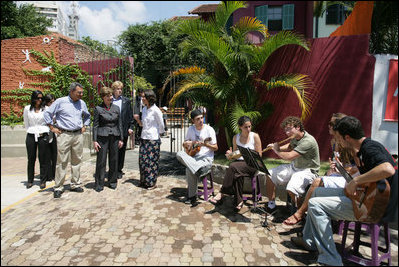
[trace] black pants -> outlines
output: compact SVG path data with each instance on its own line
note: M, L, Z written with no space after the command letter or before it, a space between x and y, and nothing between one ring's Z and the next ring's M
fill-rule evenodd
M122 170L124 166L125 154L127 145L128 137L130 136L125 136L123 140L123 146L119 149L118 158L118 169L117 169L119 173L122 173Z
M96 186L104 186L104 182L106 165L107 155L109 151L109 157L108 166L109 164L108 180L110 184L116 184L117 182L118 153L118 148L119 136L109 135L111 136L98 136L97 141L101 147L98 153L97 151L96 167L95 182Z
M34 179L34 173L36 156L38 150L39 161L40 167L40 184L45 183L48 178L49 153L48 146L48 140L49 136L46 134L38 138L38 142L35 142L34 134L27 134L26 139L26 145L28 160L27 172L28 174L28 183L33 183Z
M234 195L234 201L236 206L244 200L242 198L243 192L244 177L251 177L255 174L256 170L245 163L245 161L237 161L239 160L231 162L226 172L221 189L221 193L225 194Z

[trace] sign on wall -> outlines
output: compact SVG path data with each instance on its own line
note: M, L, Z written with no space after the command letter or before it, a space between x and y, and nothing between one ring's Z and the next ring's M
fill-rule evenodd
M398 60L396 59L392 59L390 60L389 69L388 88L387 95L386 107L384 120L387 121L398 121Z

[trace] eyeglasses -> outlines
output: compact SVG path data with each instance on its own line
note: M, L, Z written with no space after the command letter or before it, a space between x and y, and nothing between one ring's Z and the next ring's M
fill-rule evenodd
M37 97L36 100L43 100L43 97Z
M288 132L292 130L294 127L286 127L285 129L284 127L284 132Z

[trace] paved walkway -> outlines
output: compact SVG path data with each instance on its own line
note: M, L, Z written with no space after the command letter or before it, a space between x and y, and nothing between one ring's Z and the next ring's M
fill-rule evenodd
M164 173L158 179L158 188L152 191L148 191L137 186L139 180L138 163L138 149L127 151L125 174L118 182L117 190L106 188L98 194L94 189L95 156L84 162L81 171L84 193L69 192L69 172L67 175L66 190L60 199L53 199L52 183L44 190L38 192L38 182L29 190L25 189L26 173L26 158L1 158L2 211L1 216L1 266L20 265L168 265L309 265L315 262L316 255L296 248L291 244L290 239L301 228L284 226L280 223L286 215L285 203L277 202L279 209L275 217L269 217L270 231L260 225L264 219L260 214L251 211L250 200L240 213L232 212L232 202L228 198L219 208L203 201L196 207L192 208L180 201L186 192L186 183L181 173L184 168L174 164L174 159L167 151L168 145L160 154ZM397 231L392 229L392 265L398 265ZM361 253L370 256L370 249L362 248ZM340 236L334 235L337 246L340 242ZM216 192L221 187L216 184ZM344 265L354 265L345 261Z

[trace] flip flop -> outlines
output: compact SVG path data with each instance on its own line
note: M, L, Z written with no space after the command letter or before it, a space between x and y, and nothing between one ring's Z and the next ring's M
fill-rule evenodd
M299 219L298 218L294 213L293 215L288 218L282 222L284 223L282 224L289 225L294 225L298 223L303 220L303 218ZM292 217L297 221L295 222L291 222L293 221L289 219Z

